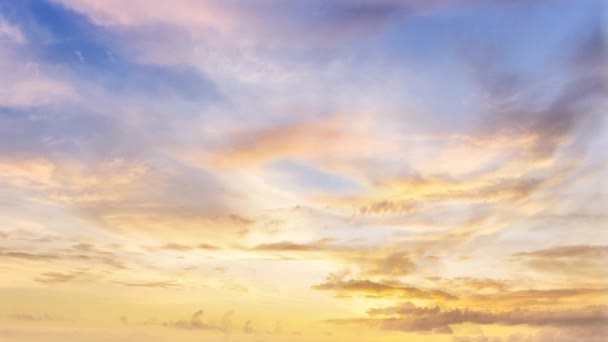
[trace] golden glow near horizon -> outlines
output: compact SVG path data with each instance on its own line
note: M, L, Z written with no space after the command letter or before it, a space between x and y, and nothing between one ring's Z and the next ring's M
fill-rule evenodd
M606 121L608 78L607 6L603 0L487 1L352 0L260 1L52 0L0 1L0 341L270 341L589 342L608 341L608 127Z

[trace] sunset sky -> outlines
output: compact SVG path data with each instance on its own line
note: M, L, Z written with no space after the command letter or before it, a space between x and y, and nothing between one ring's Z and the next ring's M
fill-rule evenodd
M541 342L608 342L608 2L599 0L0 0L0 342L59 342L182 342L343 342Z

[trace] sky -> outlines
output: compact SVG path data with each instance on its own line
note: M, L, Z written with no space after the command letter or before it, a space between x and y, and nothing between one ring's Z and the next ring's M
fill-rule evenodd
M327 342L332 341L527 342L596 342L608 340L608 95L608 2L601 0L35 0L0 0L0 341L54 342L209 341Z

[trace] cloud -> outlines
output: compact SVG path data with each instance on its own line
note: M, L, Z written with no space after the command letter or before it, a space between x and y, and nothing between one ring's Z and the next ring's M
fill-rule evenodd
M200 328L204 327L204 325L201 320L201 316L203 315L203 311L201 310L199 310L192 315L190 322L190 326L194 328Z
M472 179L457 179L447 176L412 177L406 176L400 176L381 180L372 185L367 194L358 197L344 198L337 201L358 206L358 214L365 215L406 214L424 211L424 207L439 203L461 202L466 203L513 202L529 197L535 192L542 189L543 185L551 181L552 177L543 178L517 177L505 178L498 174L489 173L483 176ZM388 196L391 200L379 199Z
M530 269L564 279L568 279L571 282L577 282L581 283L598 282L603 283L608 279L608 275L605 270L608 265L608 246L600 245L566 245L564 246L557 246L546 249L538 250L530 252L522 252L513 254L513 260L520 263Z
M394 252L387 256L388 257L378 259L375 263L372 269L366 273L373 275L392 276L398 276L407 275L413 273L416 269L416 265L410 257L409 253L403 252Z
M367 314L372 317L377 316L423 316L437 314L442 310L438 306L432 307L416 307L416 305L411 302L405 302L397 306L385 308L373 308L368 310Z
M199 250L221 250L222 248L220 247L204 243L193 245L188 245L173 243L169 243L156 247L151 247L150 250L164 250L184 252L188 251Z
M359 213L363 215L386 214L400 214L412 212L418 209L419 205L412 201L405 200L397 202L394 201L382 200L359 208Z
M226 334L230 334L232 332L233 328L233 321L234 311L230 310L231 311L228 311L222 316L219 327L222 332Z
M95 160L78 159L77 156L46 157L15 156L0 157L0 169L1 183L31 199L60 205L75 210L77 215L93 221L99 226L111 231L129 234L162 235L173 230L173 240L182 245L179 239L187 235L189 242L193 236L192 232L199 231L201 227L221 226L225 229L209 231L210 242L191 247L211 250L225 234L237 234L255 223L252 219L234 212L230 207L238 207L238 201L227 201L232 194L212 175L199 172L188 179L187 183L180 179L187 171L179 168L162 167L163 171L152 161L139 158L129 160L122 158Z
M187 203L177 203L170 205L172 194L162 194L156 198L150 198L147 203L129 200L119 201L107 206L91 206L83 208L83 215L94 220L107 230L133 236L143 236L158 241L174 240L173 245L161 249L167 250L188 249L196 250L219 251L229 238L241 235L249 226L236 221L228 214L223 212L226 208L221 208L224 204L208 202L211 207L205 208L204 203L197 207L193 204ZM205 230L205 239L210 242L190 245L191 241L200 238L201 229ZM151 249L160 250L156 247L145 247ZM166 200L165 206L161 203ZM135 204L130 208L129 204Z
M42 321L52 321L61 320L61 318L57 316L48 314L37 314L18 312L16 313L12 313L8 315L7 314L8 318L15 320L24 321L31 321L35 322Z
M46 249L45 253L34 253L24 252L20 249L10 248L0 248L0 258L4 257L6 258L19 259L49 263L66 262L71 262L82 263L88 266L94 263L98 268L102 265L109 266L115 269L126 269L128 268L123 260L119 256L114 253L99 249L92 245L79 243L68 249L62 248ZM56 241L47 237L40 238L28 238L29 241L35 243L46 243Z
M218 91L214 84L202 74L200 70L184 65L162 66L138 63L124 58L116 41L117 37L102 26L96 25L86 16L54 2L40 1L27 1L19 6L7 4L7 11L29 25L25 30L30 43L28 48L38 53L39 62L62 65L64 73L78 80L82 87L89 89L101 87L114 92L118 91L136 96L161 94L167 98L197 101L214 99L218 97Z
M329 2L318 0L289 2L269 1L246 3L237 3L217 1L206 1L202 3L190 0L178 0L171 7L159 1L150 2L135 0L127 4L113 0L104 1L96 0L77 1L73 0L57 0L62 4L91 18L94 23L118 30L125 30L132 27L150 27L155 25L178 29L188 37L191 44L200 40L212 40L226 41L239 46L250 46L252 40L266 48L323 48L328 49L342 46L380 32L393 23L403 23L419 14L423 15L465 5L488 4L506 6L511 3L500 0L486 1L472 1L368 0L359 1L339 0ZM185 51L194 54L187 46L180 46L179 52ZM174 38L163 44L169 44Z
M19 27L12 24L6 21L7 20L0 15L0 40L7 39L18 44L22 44L26 42L25 38Z
M252 248L252 250L261 251L291 252L308 252L329 251L333 249L330 244L335 241L332 239L323 239L310 243L305 244L301 243L297 243L289 241L284 241L273 243L267 243L258 245Z
M49 285L63 283L78 282L84 280L91 278L90 277L87 272L81 271L69 273L51 272L46 272L39 275L41 276L34 278L36 282Z
M577 258L585 257L596 258L602 258L608 256L608 246L573 245L569 246L557 246L546 249L529 252L520 252L513 255L517 257L527 257L547 259Z
M514 282L500 279L465 277L457 277L449 279L438 277L430 277L429 279L443 287L447 287L457 289L463 288L469 290L473 290L477 292L487 291L500 292L504 292L510 290Z
M493 294L485 294L477 293L462 299L470 305L474 305L480 307L491 305L496 308L540 307L551 305L567 304L573 301L580 303L603 303L608 299L605 288L564 288L560 289L544 289L540 290L530 289L492 293Z
M346 280L340 280L328 278L326 283L319 284L312 287L313 289L327 291L334 291L340 294L361 293L373 298L388 298L442 300L455 300L457 297L441 290L425 290L410 286L396 285L375 282L363 279L361 280L354 279Z
M249 335L253 334L254 330L253 327L253 323L251 320L247 320L249 321L246 321L243 328L243 332L248 335Z
M115 283L125 286L130 287L139 287L154 288L167 289L175 287L179 287L179 284L178 284L173 281L168 281L146 282L125 282L115 281Z
M26 189L38 192L41 196L66 203L81 204L115 200L121 199L126 193L119 190L127 191L129 187L137 184L139 179L147 174L147 166L141 163L128 161L124 159L118 159L101 161L92 165L73 159L66 159L54 160L43 157L18 157L8 158L0 158L0 172L3 176L3 182L20 189Z
M533 334L528 334L518 333L503 337L477 336L454 336L451 342L549 342L570 342L583 340L587 342L604 342L608 336L608 330L604 327L584 327L582 328L544 328Z
M9 251L7 252L0 252L0 257L5 257L17 259L21 259L37 261L50 261L55 260L61 258L57 255L51 254L34 254L25 252L15 251Z
M362 323L388 330L395 330L407 332L417 332L452 333L451 325L467 323L486 325L493 324L510 326L519 325L567 327L600 327L608 323L608 306L590 306L582 308L556 311L541 310L533 311L520 309L500 312L478 311L466 309L460 309L442 310L438 308L413 308L407 307L370 311L370 315L387 314L393 317L347 320L332 320L331 323L345 324Z
M601 109L601 100L607 92L607 76L605 70L601 70L606 52L602 29L601 4L590 2L591 6L595 9L583 28L578 31L575 39L567 37L563 48L553 55L555 63L550 69L559 74L561 85L552 97L539 103L538 99L526 97L525 94L534 94L533 86L548 86L549 78L540 77L530 80L526 73L507 69L508 61L503 59L504 54L496 53L484 53L474 48L468 50L478 52L473 59L472 66L482 92L488 95L488 105L495 114L485 118L485 133L492 135L499 133L515 136L525 135L534 137L534 144L529 151L532 158L544 158L552 155L562 146L575 145L578 152L590 137L591 128L602 121L598 113ZM504 47L484 46L485 51L503 51Z
M342 154L351 155L355 153L360 153L362 149L370 149L377 144L363 133L356 131L356 125L346 126L345 123L355 121L356 117L338 116L331 116L323 119L297 121L271 127L255 129L249 129L235 134L234 138L228 140L230 145L219 148L211 153L203 154L202 158L193 153L191 159L206 159L213 165L220 168L240 168L259 165L282 159L322 159L324 155L333 155ZM356 141L360 143L365 141L369 144L365 147L352 145Z
M189 320L183 320L163 322L162 325L169 326L181 329L206 330L219 331L226 335L227 338L232 333L234 328L233 323L234 311L229 311L223 314L219 322L217 323L203 321L202 317L205 312L202 310L198 310L194 312ZM252 321L245 321L243 332L246 334L252 334L253 330Z
M4 13L0 12L0 67L3 77L0 81L0 119L8 109L26 109L39 108L45 106L52 106L72 104L78 99L77 93L71 81L62 73L39 61L32 53L32 42L22 28L8 21L3 17Z
M398 2L390 1L377 2L365 1L354 4L349 1L337 1L329 4L322 1L293 2L288 4L274 1L240 4L211 1L200 3L188 0L180 0L168 8L161 2L150 3L141 1L133 1L128 5L115 1L103 1L91 0L83 1L61 0L63 4L88 15L95 23L118 29L135 26L149 26L155 24L180 27L193 38L201 38L206 37L225 40L233 39L235 43L245 44L248 39L262 35L266 36L264 42L266 46L281 45L293 46L288 37L295 37L305 45L316 44L325 45L329 42L337 43L350 40L377 30L408 8ZM282 27L281 31L274 30L275 27Z
M587 230L600 231L601 218L572 230L548 224L540 216L575 211L586 203L601 209L603 183L587 177L592 171L602 176L601 168L577 147L587 142L586 125L602 129L595 117L604 89L606 46L600 25L566 2L403 0L258 2L184 1L52 0L0 5L11 13L0 21L0 154L0 225L15 225L61 237L52 241L1 238L14 247L0 249L0 258L17 281L34 268L35 281L45 284L83 283L91 277L73 272L83 266L119 281L109 289L177 289L187 283L241 292L245 283L250 297L265 293L291 293L301 273L319 280L327 269L352 268L354 273L332 276L312 288L331 294L356 297L353 304L411 301L429 306L420 308L411 303L370 309L364 320L392 330L447 333L457 321L517 321L503 315L522 305L524 318L546 322L558 319L535 312L605 301L605 247L599 234L590 238ZM222 332L254 330L250 320L233 321L229 311L217 325L198 312L170 324L186 329L210 329ZM473 87L453 51L473 40L498 42L497 56L481 54L487 46L471 50ZM309 313L327 314L326 308L344 308L340 298L311 304ZM275 315L299 311L298 303L288 301ZM569 197L595 193L600 200L582 201ZM502 41L504 31L513 32L518 44ZM296 269L279 261L280 257L300 260ZM476 32L469 35L458 29L463 21ZM434 39L436 31L448 31L449 40ZM230 264L230 273L209 271ZM271 295L268 303L283 305L282 299ZM105 243L121 243L122 248L107 249ZM603 140L592 147L601 156ZM261 82L252 84L251 68ZM542 250L548 240L559 246ZM179 291L167 291L163 296L180 296ZM272 330L256 323L256 332ZM344 179L349 190L336 190ZM595 240L596 246L574 245ZM124 277L139 272L146 278ZM317 240L328 235L338 240ZM278 270L286 279L275 279Z
M253 248L254 250L265 251L285 251L306 252L324 250L319 246L310 245L304 244L299 244L287 241L282 242L265 244L261 244Z
M74 97L74 93L70 86L55 80L45 79L28 79L22 74L19 79L9 85L4 86L0 94L0 106L4 108L13 108L49 105L55 102L64 101Z
M198 311L194 312L189 320L183 320L173 321L162 323L165 325L171 326L182 329L194 329L201 330L212 329L212 327L202 321L202 317L204 313L203 309Z

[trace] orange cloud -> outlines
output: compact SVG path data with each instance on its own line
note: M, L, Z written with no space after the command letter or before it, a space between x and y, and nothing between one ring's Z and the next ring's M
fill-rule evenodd
M387 284L375 282L368 280L359 280L351 279L347 280L332 281L313 286L313 289L327 291L327 290L339 292L339 294L358 293L366 294L372 297L383 298L383 297L409 299L413 298L418 299L456 300L457 297L441 290L424 290L409 286Z
M608 323L608 306L591 306L577 309L555 311L541 310L536 311L524 310L517 310L500 312L480 311L465 309L442 310L437 307L431 308L398 308L394 309L390 308L379 311L371 311L372 314L381 313L389 313L388 317L381 318L333 320L328 322L343 324L367 324L389 330L395 330L407 332L427 332L453 334L450 325L469 323L485 325L494 324L511 326L516 325L546 326L569 327L573 326L582 327L600 327Z

